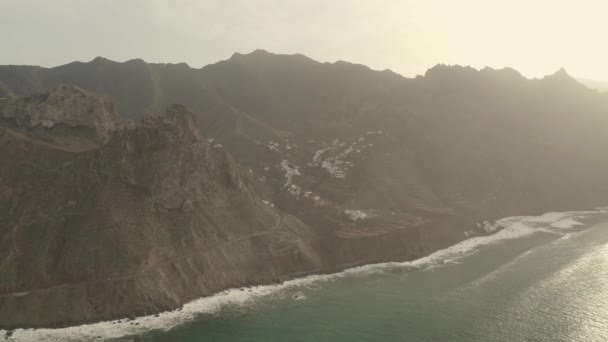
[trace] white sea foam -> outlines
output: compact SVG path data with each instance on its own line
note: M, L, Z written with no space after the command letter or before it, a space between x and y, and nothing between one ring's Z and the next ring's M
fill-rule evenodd
M368 216L368 214L363 211L359 210L344 210L345 215L351 220L354 221L363 220L367 218Z
M567 219L560 220L556 222L551 223L551 227L562 229L569 229L574 227L575 226L582 225L584 224L571 218L565 218Z
M139 334L153 330L166 330L194 319L200 314L217 313L222 307L250 305L258 299L290 289L313 290L321 283L347 277L368 275L398 268L410 268L417 269L457 263L460 257L476 250L480 247L526 236L553 228L561 230L571 228L582 223L575 220L608 212L607 208L598 208L592 211L549 213L538 216L529 216L509 217L497 221L493 224L503 228L493 235L472 237L450 247L416 260L404 262L394 262L366 265L348 269L338 273L326 275L313 275L284 282L278 285L269 285L227 290L212 296L193 301L183 306L180 310L165 312L155 316L140 317L133 320L118 320L57 329L16 329L7 341L68 341L91 341L109 339ZM298 300L305 299L304 292L295 292L291 299ZM0 329L0 342L7 332Z

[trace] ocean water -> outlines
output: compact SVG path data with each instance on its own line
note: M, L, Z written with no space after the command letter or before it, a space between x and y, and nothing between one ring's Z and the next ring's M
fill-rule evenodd
M585 212L551 213L533 217L514 217L500 220L495 224L505 229L491 236L473 238L417 261L364 266L333 275L314 276L287 282L281 285L232 290L188 304L181 310L129 321L106 322L64 329L16 330L10 339L17 341L204 341L489 341L608 341L608 218L605 209Z

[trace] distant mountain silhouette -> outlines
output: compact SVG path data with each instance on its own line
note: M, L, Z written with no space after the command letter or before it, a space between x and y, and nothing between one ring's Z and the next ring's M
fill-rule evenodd
M576 80L581 83L592 89L596 89L597 91L604 92L608 92L608 81L600 81L587 79L579 78Z

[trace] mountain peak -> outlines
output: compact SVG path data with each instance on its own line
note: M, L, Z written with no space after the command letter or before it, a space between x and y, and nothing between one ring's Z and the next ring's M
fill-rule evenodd
M564 67L562 67L554 73L545 77L546 78L555 79L566 80L570 81L571 80L575 81L575 80L567 71Z
M301 62L319 64L319 62L308 57L302 54L281 54L273 53L263 49L258 49L246 54L238 53L234 53L228 61L240 60L257 61L280 61Z
M257 49L249 53L242 53L236 52L232 55L230 59L232 60L233 59L247 57L261 57L274 56L275 54L269 52L263 49Z
M93 59L90 63L100 64L101 63L108 63L112 62L112 61L108 59L101 56L98 56Z
M569 74L563 66L559 70L552 74L545 77L541 79L557 86L571 88L573 87L576 88L586 89L586 86L585 86Z
M274 55L266 50L260 49L256 49L249 54L254 55Z
M125 63L134 64L146 64L146 63L143 59L139 58L133 58L135 59L131 59L125 62Z
M446 75L461 74L477 74L478 70L473 68L470 66L455 65L443 64L440 63L427 70L424 77L432 77L438 75L442 75L442 76Z

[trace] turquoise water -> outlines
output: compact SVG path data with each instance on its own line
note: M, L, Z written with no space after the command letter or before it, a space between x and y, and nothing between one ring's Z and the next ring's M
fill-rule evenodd
M234 342L303 341L513 341L608 341L608 209L591 212L548 213L540 216L506 218L488 226L504 228L499 232L485 237L473 238L416 261L365 266L333 275L312 276L278 285L231 290L187 304L182 309L157 315L60 329L15 330L9 341L143 341L147 342L202 341ZM0 331L0 342L6 332Z
M239 305L228 305L215 312L200 315L190 322L166 331L150 332L133 337L138 341L362 341L608 341L608 224L604 223L581 228L574 232L555 229L482 247L469 254L426 267L388 267L379 272L368 272L290 287Z

